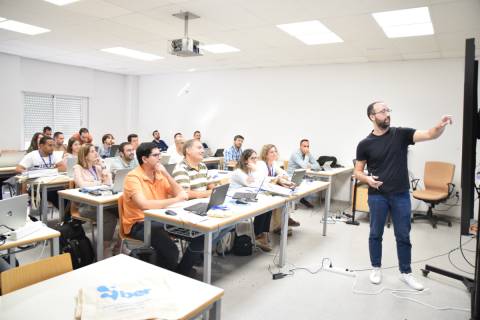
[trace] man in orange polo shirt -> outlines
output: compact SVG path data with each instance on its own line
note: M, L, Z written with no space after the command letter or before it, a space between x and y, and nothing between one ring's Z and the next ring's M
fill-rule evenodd
M123 230L132 237L144 241L144 210L165 208L172 204L189 199L188 195L175 181L160 162L160 151L152 142L140 144L136 151L139 166L128 174L124 183ZM185 275L191 275L194 263L200 260L203 249L203 237L192 239L180 263L178 263L179 252L176 245L165 230L163 224L152 220L151 229L151 243L157 254L157 265Z

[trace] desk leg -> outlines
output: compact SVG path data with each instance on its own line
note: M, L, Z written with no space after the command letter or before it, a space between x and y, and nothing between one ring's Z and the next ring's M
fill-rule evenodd
M212 312L210 312L210 320L220 320L221 318L221 300L219 300L214 303L212 308Z
M211 273L212 251L212 232L209 232L204 235L204 259L203 282L210 284L211 282Z
M42 222L45 224L47 223L48 211L47 189L47 187L43 185L41 187L41 209L40 213Z
M330 210L331 195L332 177L329 176L328 179L329 184L327 190L325 198L325 209L323 221L323 236L326 236L327 230L327 221Z
M151 220L149 217L145 217L144 222L144 243L147 247L151 246Z
M288 215L289 217L288 209L290 204L288 201L282 208L281 229L280 244L279 263L279 267L284 267L286 262L286 248L287 244L288 228Z
M50 239L51 245L51 256L54 256L59 255L59 238L57 237L55 238Z
M15 253L12 253L16 250L12 249L8 249L7 251L9 255L10 266L11 268L15 268L16 266L16 257Z
M103 260L103 244L104 240L103 233L103 209L104 209L103 205L98 205L97 208L97 247L97 261L99 261Z
M64 202L62 197L59 193L59 216L60 222L64 221L65 211Z

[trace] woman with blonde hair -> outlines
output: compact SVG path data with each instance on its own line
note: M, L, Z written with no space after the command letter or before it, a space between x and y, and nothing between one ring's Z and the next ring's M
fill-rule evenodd
M86 143L80 147L78 154L78 163L74 167L74 178L76 186L80 188L112 184L112 177L110 172L106 168L102 168L99 156L92 144ZM104 225L104 256L107 257L111 255L111 246L118 218L118 213L117 209L104 209L103 215ZM80 204L78 208L80 215L95 220L96 218L96 209L92 206L84 204ZM101 241L101 239L97 239L97 241Z

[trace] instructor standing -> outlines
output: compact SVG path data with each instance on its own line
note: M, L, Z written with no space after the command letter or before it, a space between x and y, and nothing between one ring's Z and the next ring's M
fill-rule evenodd
M378 101L370 104L367 109L367 115L373 125L373 131L358 144L356 153L355 176L358 180L369 185L368 198L368 203L370 210L370 223L369 246L370 258L373 269L370 275L370 281L374 284L379 284L382 279L381 269L382 247L382 238L387 215L390 210L393 221L401 279L412 288L418 290L423 290L423 285L413 277L411 269L411 244L409 235L411 227L411 203L409 191L409 180L407 164L407 157L408 147L418 142L436 139L442 134L446 126L452 123L452 117L445 115L436 126L428 130L416 130L411 128L395 127L390 127L390 115L392 110L384 102ZM368 169L368 175L363 172L366 164Z

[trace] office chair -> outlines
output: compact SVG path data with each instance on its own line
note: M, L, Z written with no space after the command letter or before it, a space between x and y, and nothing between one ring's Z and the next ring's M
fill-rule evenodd
M455 186L452 182L456 165L443 162L430 161L425 163L424 178L424 182L425 190L417 190L419 179L413 179L412 181L413 197L426 203L429 204L428 210L426 214L414 214L411 220L412 224L416 220L422 219L427 220L431 223L433 228L436 228L438 222L446 222L450 228L452 223L448 219L434 215L433 210L436 204L443 202L448 199L453 192Z

